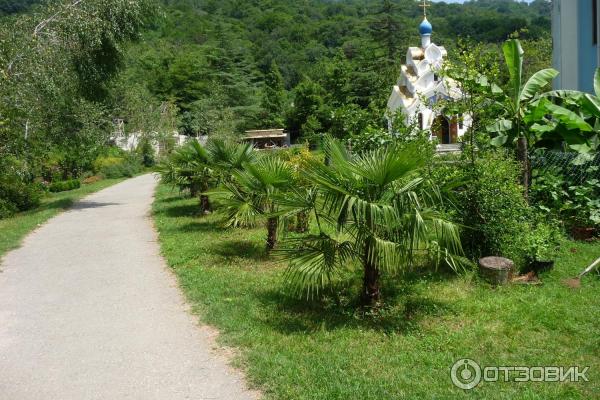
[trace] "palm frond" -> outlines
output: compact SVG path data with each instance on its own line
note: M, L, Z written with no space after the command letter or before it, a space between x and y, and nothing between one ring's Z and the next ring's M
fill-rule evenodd
M242 144L230 142L220 139L212 139L207 144L207 151L212 163L216 166L225 170L241 170L243 164L253 162L257 157L250 143L244 143Z
M415 145L407 145L403 147L393 146L383 147L379 149L367 152L357 157L349 164L349 168L356 174L367 182L364 183L374 188L384 189L390 184L408 176L424 166L425 162L424 158L419 154L418 149Z
M354 251L352 242L341 238L337 238L324 234L307 236L302 238L290 238L285 240L275 254L290 263L285 276L294 293L300 295L304 293L308 299L318 295L320 291L329 285L339 270L347 265L356 255Z
M245 192L232 182L225 182L219 188L208 191L207 194L221 205L220 210L225 216L225 226L232 227L252 227L256 225L257 221L263 214L263 210L257 207L257 200L250 194Z

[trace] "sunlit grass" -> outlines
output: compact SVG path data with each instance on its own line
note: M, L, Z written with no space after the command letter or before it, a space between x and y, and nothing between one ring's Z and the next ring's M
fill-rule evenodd
M177 192L160 185L154 206L155 220L160 236L162 251L201 320L220 329L222 344L240 348L236 362L245 369L252 384L261 388L271 399L453 399L459 397L495 399L594 399L600 391L600 302L598 298L600 279L593 274L585 278L580 290L569 289L562 284L563 279L574 276L600 254L600 244L565 243L554 270L542 275L543 286L513 286L494 289L478 281L473 274L458 276L435 273L407 274L403 277L388 278L384 281L386 306L372 315L354 311L360 283L360 274L347 274L347 284L318 301L308 302L287 296L283 279L284 266L266 255L264 249L265 229L222 229L219 215L201 216L197 199L181 199ZM486 365L571 365L590 366L587 383L484 383L468 393L452 386L449 372L453 363L464 356Z

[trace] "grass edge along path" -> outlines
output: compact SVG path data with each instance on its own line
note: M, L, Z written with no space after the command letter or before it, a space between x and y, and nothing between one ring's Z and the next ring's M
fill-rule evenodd
M54 193L50 193L42 199L40 206L34 209L19 213L11 217L0 220L0 260L9 251L19 247L22 241L28 234L53 217L64 211L69 209L75 202L91 194L121 182L129 178L117 178L113 179L105 179L89 184L82 184L80 188L69 191Z
M557 258L555 270L542 274L543 285L533 287L516 285L494 288L477 281L473 274L458 276L433 273L387 279L384 283L386 305L377 315L366 316L356 312L353 303L360 286L360 274L356 275L348 290L342 288L321 302L307 302L291 298L284 293L283 265L264 255L265 229L223 229L218 215L200 216L198 199L181 198L176 191L160 184L156 191L153 214L163 255L177 277L194 313L205 323L219 329L218 344L238 349L234 363L243 368L250 384L260 389L267 399L290 400L362 400L483 398L488 399L597 399L600 392L600 336L600 305L597 294L600 289L600 278L595 274L588 275L579 290L567 289L560 281L576 275L600 253L600 244L566 242ZM460 358L470 358L485 366L590 366L587 382L573 383L513 382L481 383L475 390L465 391L453 386L450 377L451 366Z

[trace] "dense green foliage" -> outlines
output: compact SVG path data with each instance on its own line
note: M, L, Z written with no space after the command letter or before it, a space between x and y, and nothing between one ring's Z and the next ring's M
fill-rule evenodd
M32 178L26 164L12 156L0 157L0 219L11 215L18 211L28 210L38 205L42 196L42 188L36 184L32 184Z
M384 106L408 47L418 45L420 41L417 29L423 13L414 0L351 0L336 2L313 0L302 2L290 1L238 1L171 0L165 2L165 17L146 35L143 43L132 48L127 59L127 70L123 78L124 86L135 87L159 101L173 102L180 110L180 129L188 134L230 134L250 128L286 127L297 138L300 134L310 140L317 134L327 132L337 137L359 134L367 124L384 127ZM485 0L463 5L436 3L429 10L434 27L434 41L454 52L457 37L485 43L499 54L498 44L518 30L532 50L531 67L550 64L550 16L549 3L539 0L529 4L503 0ZM361 124L349 124L346 120L349 114L360 114Z
M541 257L552 258L560 235L556 221L543 217L538 208L529 205L524 198L524 187L518 182L521 171L518 163L505 151L489 151L484 154L480 154L474 163L465 160L467 155L459 159L434 162L432 169L433 179L452 195L454 206L447 211L453 215L453 219L462 225L461 237L466 254L473 262L482 256L499 255L512 259L519 270L526 270L530 263Z
M75 178L92 169L92 163L105 148L113 131L114 104L111 85L122 65L126 43L138 38L140 32L156 14L156 4L151 0L133 2L123 0L55 1L33 7L26 12L0 18L0 156L0 160L11 165L3 167L0 172L0 199L2 203L3 215L35 206L39 200L36 190L36 180L54 181ZM2 8L4 12L10 13L20 10L8 5ZM16 198L15 192L26 197L30 199ZM18 3L25 8L28 3Z
M40 2L39 0L0 0L0 16L5 15L12 14L25 11L29 9L33 5Z
M384 108L390 85L395 81L405 48L419 42L416 28L422 15L414 0L384 0L330 2L318 0L303 2L177 0L162 2L160 14L153 0L130 2L123 0L63 1L48 3L5 1L0 6L0 70L2 103L0 107L0 155L16 157L25 173L4 179L30 186L37 177L47 181L70 179L90 170L116 129L112 121L122 121L125 134L137 133L143 136L137 150L145 167L155 163L151 143L160 143L162 149L171 149L170 136L174 130L190 135L234 136L246 128L285 127L294 135L319 146L323 134L352 140L357 149L373 148L386 142ZM435 41L453 50L458 36L488 43L493 52L498 43L517 30L538 49L535 61L548 62L549 4L539 0L529 5L512 1L488 0L461 5L436 3L429 9L436 26ZM107 176L131 175L136 168L109 166L103 173ZM3 209L22 209L13 205Z
M534 170L531 194L533 204L543 212L547 213L557 220L562 221L567 228L582 227L600 228L600 180L595 178L586 179L581 182L574 182L567 177L560 168L552 167L543 170ZM592 173L599 170L598 165L582 166Z
M105 151L94 160L92 164L92 168L93 172L107 178L131 177L138 173L142 170L142 158L137 154L110 147L109 151Z

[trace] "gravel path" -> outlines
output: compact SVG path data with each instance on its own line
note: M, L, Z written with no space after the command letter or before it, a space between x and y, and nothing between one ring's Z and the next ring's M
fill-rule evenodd
M229 367L225 359L214 351L213 335L209 329L199 327L188 312L175 280L160 255L155 232L148 215L156 182L152 175L144 175L124 182L89 196L75 205L73 209L54 218L26 238L22 247L6 255L0 266L0 400L79 400L96 399L109 400L132 399L148 400L209 399L237 400L258 398L257 393L246 390L241 375Z

